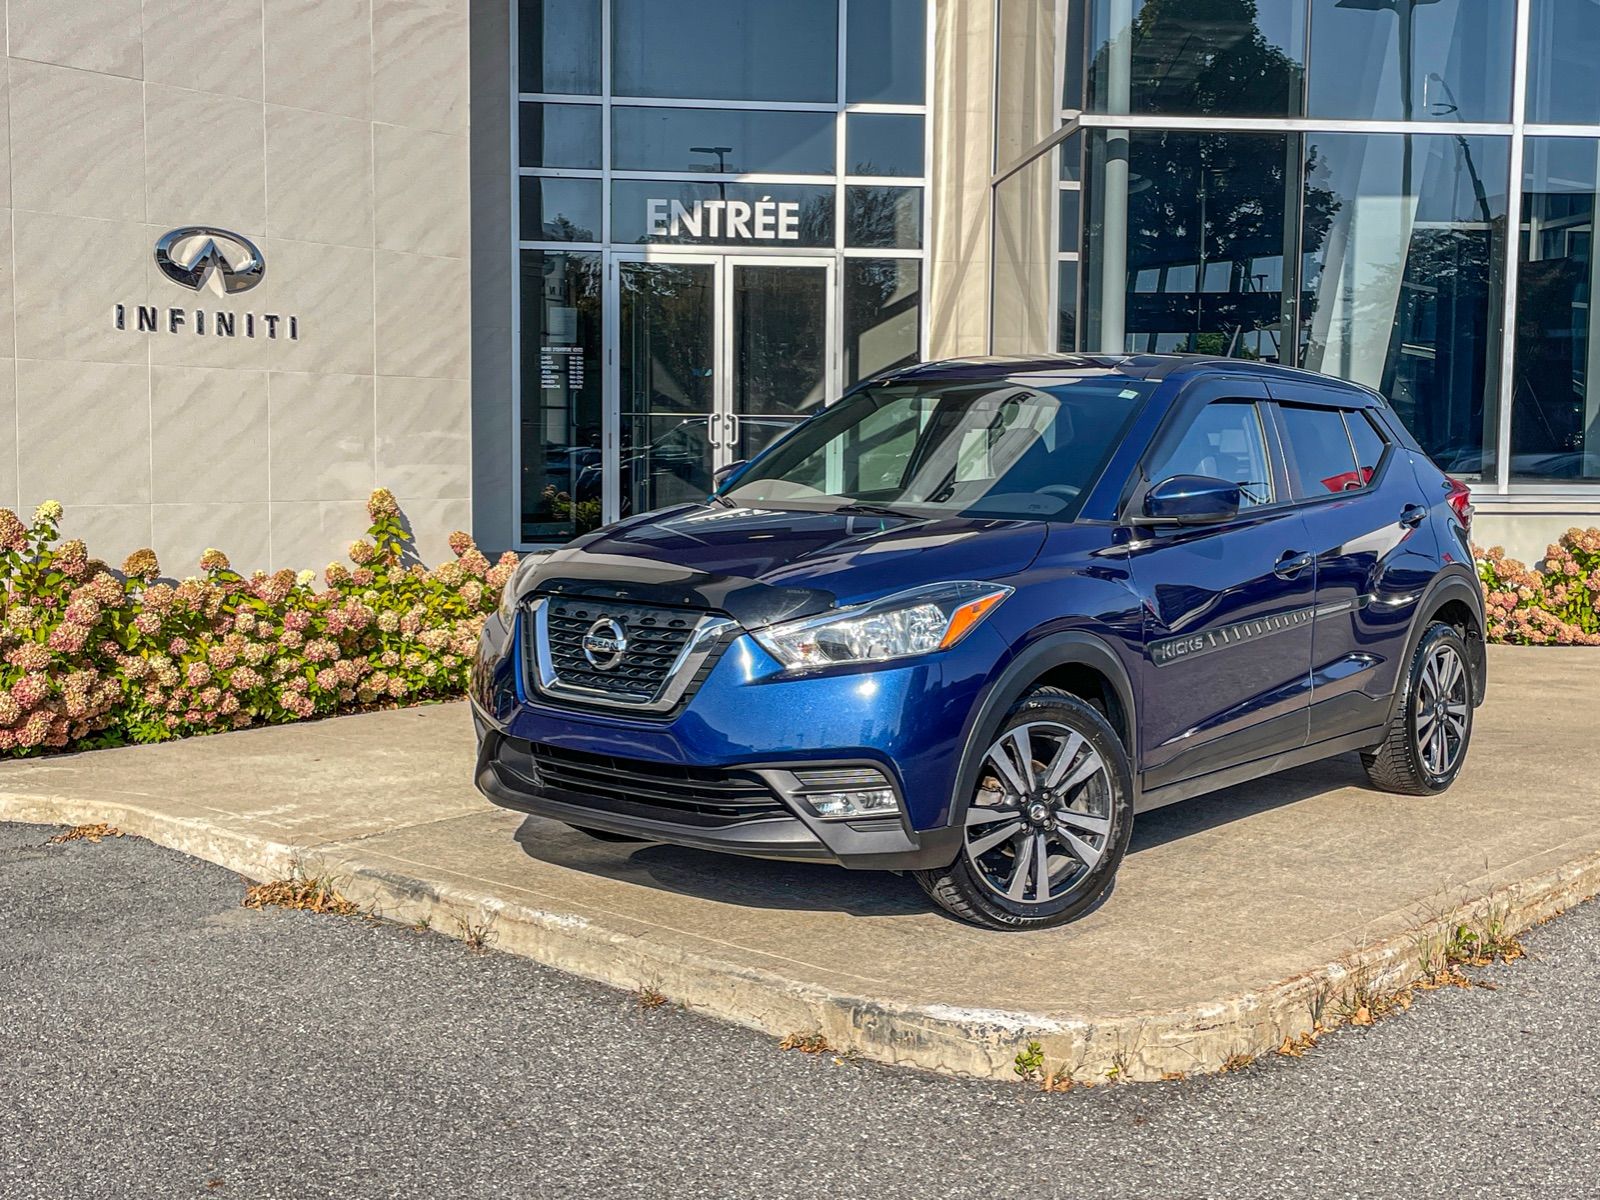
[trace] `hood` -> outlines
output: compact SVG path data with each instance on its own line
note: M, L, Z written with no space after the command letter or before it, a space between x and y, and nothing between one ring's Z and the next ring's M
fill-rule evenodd
M1032 562L1044 541L1046 526L1041 522L958 517L934 518L725 507L715 504L696 504L649 514L597 532L544 559L535 577L534 590L706 608L725 611L749 629L841 607L923 584L962 579L993 579L1020 572Z

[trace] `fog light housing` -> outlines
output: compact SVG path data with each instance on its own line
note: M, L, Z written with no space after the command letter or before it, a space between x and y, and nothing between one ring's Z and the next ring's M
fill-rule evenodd
M890 781L882 772L869 768L800 770L794 773L801 786L800 797L820 817L827 819L849 820L894 817L900 814L899 800Z

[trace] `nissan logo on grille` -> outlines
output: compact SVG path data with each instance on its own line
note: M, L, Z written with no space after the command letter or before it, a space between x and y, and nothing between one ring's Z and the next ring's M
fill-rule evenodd
M628 640L623 626L614 619L602 618L592 625L582 639L582 648L585 659L598 670L611 670L620 662L628 647Z

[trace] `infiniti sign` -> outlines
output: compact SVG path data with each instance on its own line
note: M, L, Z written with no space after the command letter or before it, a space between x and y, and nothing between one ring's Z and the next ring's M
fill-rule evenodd
M249 290L261 282L265 274L265 263L261 252L249 239L229 231L201 226L175 228L163 235L155 245L155 261L163 274L174 282L194 290L200 290L210 280L218 294L229 295Z
M197 292L207 287L224 301L252 289L262 283L267 269L263 253L249 238L223 229L199 225L173 228L155 242L154 259L159 272L170 282ZM299 322L297 314L259 313L223 308L211 309L145 304L116 303L113 307L113 328L141 333L191 334L204 337L299 341Z

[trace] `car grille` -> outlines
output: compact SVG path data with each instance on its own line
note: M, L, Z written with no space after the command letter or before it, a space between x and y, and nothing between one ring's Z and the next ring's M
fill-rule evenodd
M544 691L581 702L585 692L594 703L647 703L660 696L694 635L707 617L706 613L585 597L552 596L544 599L543 621L547 672ZM598 622L614 621L625 631L627 646L619 661L608 669L599 668L585 656L583 640ZM704 661L701 674L711 665Z
M607 812L704 827L715 827L789 816L790 812L757 774L731 769L693 767L589 753L507 738L497 761L522 778L521 783L563 802Z

